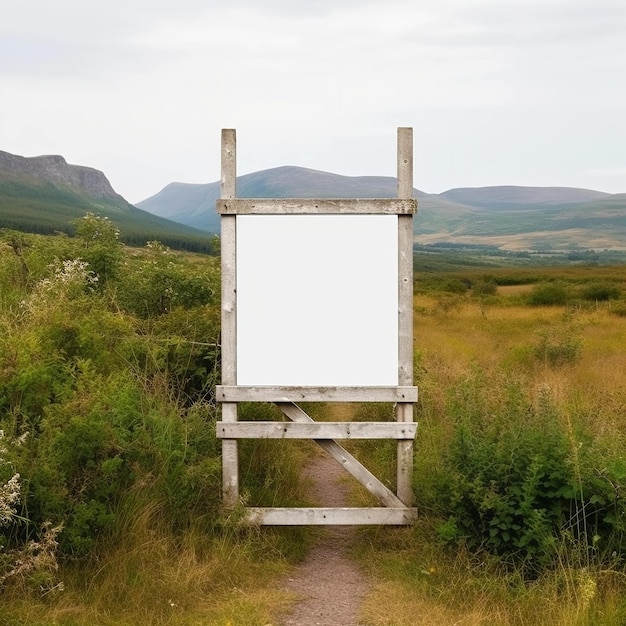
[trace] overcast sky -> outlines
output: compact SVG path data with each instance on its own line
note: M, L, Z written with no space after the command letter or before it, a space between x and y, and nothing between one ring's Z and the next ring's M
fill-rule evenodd
M170 182L208 183L220 179L220 128L237 128L239 175L281 165L297 165L341 174L396 176L396 127L414 127L415 187L434 194L454 187L498 185L576 186L615 193L626 192L626 2L622 0L161 0L111 0L95 3L84 0L0 0L0 149L24 156L61 153L69 162L101 169L124 198L134 203L155 194Z

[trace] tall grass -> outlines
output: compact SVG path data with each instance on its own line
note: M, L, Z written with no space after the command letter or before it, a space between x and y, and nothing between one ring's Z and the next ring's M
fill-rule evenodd
M127 251L113 237L108 252L116 252L116 270L104 280L83 257L85 250L75 239L26 236L16 241L0 239L0 430L7 434L0 446L0 624L90 626L98 624L265 624L284 609L287 594L270 586L304 551L310 539L305 529L279 531L241 527L239 510L227 515L221 508L221 458L215 427L219 412L213 389L220 372L217 357L219 273L214 258L175 255L163 245L151 245L140 253ZM302 497L298 471L302 457L298 449L273 450L262 441L241 446L241 481L250 501L279 503L288 498L295 504ZM270 407L242 408L242 417L269 416Z
M217 350L218 276L214 260L175 258L163 247L123 254L121 270L104 289L89 284L90 268L58 264L76 257L69 239L26 239L21 253L6 242L0 248L0 425L12 442L29 433L26 446L7 448L0 487L20 472L22 507L18 516L65 525L59 535L59 569L30 575L3 588L0 624L68 626L146 624L275 624L291 600L276 583L304 553L312 537L305 529L246 528L239 525L241 510L225 516L220 509L220 457L214 428L218 414L212 387L218 377ZM420 390L414 483L420 518L414 529L363 529L354 548L378 584L363 610L366 624L450 624L611 626L626 623L622 493L626 490L626 389L626 316L615 313L622 310L626 271L569 269L564 272L537 270L531 281L517 268L518 278L502 274L441 277L415 296L415 378ZM296 505L305 500L298 472L308 448L286 442L241 442L240 455L242 493L252 505ZM395 477L395 443L349 442L357 455L392 488ZM566 305L538 305L529 299L534 284L557 279L565 285ZM40 532L25 521L1 528L2 547L21 549ZM355 419L394 419L391 404L360 406ZM277 419L270 405L241 406L244 419ZM333 406L333 416L353 416L345 407ZM499 290L518 281L531 288ZM585 301L586 293L611 298ZM595 281L594 290L585 291L585 281ZM364 489L353 498L365 504ZM0 566L10 568L3 551Z
M527 298L532 286L479 300L470 294L453 296L431 289L415 295L415 377L420 390L414 484L420 518L414 529L362 530L362 562L380 581L362 611L367 625L449 624L610 626L626 623L624 556L624 508L621 491L626 485L624 457L626 451L623 373L626 369L626 322L614 313L610 302L584 306L532 306ZM505 507L519 502L518 518L509 520ZM569 271L568 281L589 279L588 273ZM562 507L560 511L548 507L549 501ZM552 516L561 523L544 524Z

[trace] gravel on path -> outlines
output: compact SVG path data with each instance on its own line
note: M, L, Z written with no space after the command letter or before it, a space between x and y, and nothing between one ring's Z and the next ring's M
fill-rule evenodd
M328 526L323 532L305 559L292 573L286 584L287 589L293 592L300 598L293 612L283 621L283 626L359 626L358 616L360 607L369 587L369 583L354 561L347 554L347 549L356 534L353 526ZM316 455L304 469L305 478L311 480L311 496L318 506L346 507L348 487L342 479L346 473L335 460L326 456Z

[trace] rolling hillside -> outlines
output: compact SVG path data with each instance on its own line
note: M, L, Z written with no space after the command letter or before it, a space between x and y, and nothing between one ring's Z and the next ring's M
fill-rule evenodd
M158 240L171 247L211 252L211 236L187 225L165 219L131 205L121 196L114 191L103 173L95 169L68 164L63 157L55 155L27 158L0 151L0 228L44 234L59 232L73 233L72 222L89 212L108 217L120 228L122 241L136 245L142 245L151 240Z
M415 227L415 242L421 244L450 243L493 246L505 250L564 250L591 249L626 250L626 194L610 194L592 190L562 187L536 187L499 186L493 187L452 189L440 194L428 194L414 189L419 206ZM238 197L337 197L395 197L397 181L392 177L350 177L293 166L283 166L238 177ZM211 232L219 232L219 217L215 211L215 201L220 195L220 181L207 184L172 183L155 195L137 204L140 208L165 218Z
M220 193L220 181L206 184L171 183L158 193L134 206L114 191L103 173L92 168L68 164L63 157L54 155L27 158L0 151L0 227L42 233L73 232L72 222L89 211L109 217L119 226L124 242L139 245L156 238L172 248L210 251L212 235L219 233L220 223L214 204ZM440 194L429 194L414 189L419 206L415 227L415 243L422 245L488 246L505 251L558 251L597 250L626 251L626 194L611 194L578 188L498 186L492 187L451 189ZM392 177L352 177L293 166L282 166L238 177L238 195L242 197L297 198L350 197L371 198L396 197L396 180Z
M394 197L396 193L396 179L388 177L350 177L293 166L284 166L244 175L237 178L237 193L240 198L309 198L324 197L343 198L358 197L377 198ZM154 214L211 232L219 232L219 217L215 211L215 202L220 196L220 181L207 184L172 183L155 195L136 204L137 206ZM416 190L416 198L427 195Z

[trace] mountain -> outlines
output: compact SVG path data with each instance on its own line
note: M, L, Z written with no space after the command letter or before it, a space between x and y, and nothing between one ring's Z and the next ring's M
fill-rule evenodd
M89 212L108 217L120 228L122 241L139 245L151 240L158 240L171 247L205 251L212 250L210 235L184 224L162 218L132 205L114 190L105 175L100 171L89 167L68 164L62 156L56 155L25 157L0 151L0 227L45 234L57 231L71 234L73 230L72 222Z
M418 214L415 220L415 241L419 244L452 244L489 245L505 250L562 250L593 249L626 250L626 194L610 194L593 190L563 187L494 186L475 188L455 188L439 194L430 194L414 189L414 196L418 201ZM347 197L376 198L396 196L396 179L392 177L351 177L294 166L284 166L240 176L237 180L237 195L243 198L265 197L272 198L343 198ZM220 222L215 210L215 202L220 196L220 181L207 184L172 183L155 195L140 202L137 206L156 215L214 233L219 233Z
M0 173L37 180L42 180L71 187L77 191L82 191L96 198L104 198L124 203L123 197L116 193L103 173L95 169L88 167L68 164L61 155L48 155L29 158L0 151Z
M397 196L396 178L371 176L351 177L295 166L282 166L237 177L237 196L243 198L390 198ZM220 181L212 183L202 184L171 183L158 193L136 204L140 208L160 216L215 233L219 232L220 219L215 210L215 202L220 196ZM457 204L451 201L434 199L432 203L435 208L446 207L453 213ZM429 195L414 189L414 195L418 200L428 198Z

